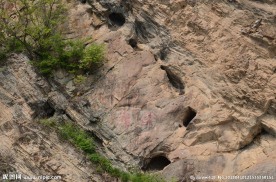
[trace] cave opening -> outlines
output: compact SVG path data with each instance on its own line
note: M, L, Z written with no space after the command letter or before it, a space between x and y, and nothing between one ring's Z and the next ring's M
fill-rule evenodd
M44 112L41 112L41 117L49 118L54 116L54 115L56 111L48 102L46 102L42 109L44 109Z
M119 26L123 26L125 24L126 20L123 14L122 13L118 13L114 12L110 14L109 15L109 20L111 21L112 25Z
M190 122L194 119L197 114L197 112L193 109L191 107L187 107L184 113L183 122L183 124L186 128L188 126Z
M130 38L128 42L129 44L132 48L137 48L137 44L138 44L136 39L131 38L131 40Z
M152 158L151 158L149 162L144 168L144 170L152 171L157 170L159 171L162 170L171 163L169 159L168 161L168 158L164 156L156 156Z
M30 108L34 111L32 115L33 118L48 118L53 117L56 112L56 111L47 100L46 102L44 101L36 101L38 102L29 103Z

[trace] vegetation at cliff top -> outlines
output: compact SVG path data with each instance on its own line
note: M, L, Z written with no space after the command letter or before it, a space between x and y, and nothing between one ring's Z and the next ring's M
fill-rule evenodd
M62 31L62 25L65 24L67 11L62 1L56 0L36 0L32 1L28 0L0 0L0 59L4 59L11 53L24 53L28 55L34 65L38 68L41 73L49 74L54 70L60 68L64 69L72 73L79 74L92 71L96 68L104 58L104 49L103 45L93 44L85 47L84 40L66 40Z
M92 163L96 165L98 172L107 172L111 176L119 179L124 182L165 182L164 179L156 175L146 173L138 172L131 172L131 173L123 171L113 166L110 161L103 156L97 153L95 144L92 137L87 133L81 129L77 126L71 123L58 123L53 119L44 119L39 122L43 125L47 127L54 128L62 138L68 141L81 150L85 153Z

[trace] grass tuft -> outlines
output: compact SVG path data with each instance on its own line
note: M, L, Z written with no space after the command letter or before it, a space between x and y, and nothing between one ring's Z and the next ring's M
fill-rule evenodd
M62 138L68 141L81 150L86 153L91 162L97 166L97 171L102 173L107 172L111 176L119 179L123 182L165 182L165 180L159 176L151 174L139 172L132 172L132 173L121 170L113 166L111 162L108 159L96 152L96 148L92 137L87 133L76 125L69 123L58 124L53 120L49 119L45 119L40 121L41 124L48 127L54 127L58 132Z

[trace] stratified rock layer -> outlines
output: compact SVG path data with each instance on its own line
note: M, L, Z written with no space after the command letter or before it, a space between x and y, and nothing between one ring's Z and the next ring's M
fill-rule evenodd
M138 166L146 170L153 157L164 156L172 162L161 171L164 176L178 180L192 180L191 176L238 175L275 175L276 153L276 98L276 22L276 3L269 1L262 2L258 1L191 1L187 0L167 1L158 0L108 1L89 1L85 4L72 4L67 36L70 38L92 36L97 42L104 43L107 49L106 56L107 60L96 75L88 77L85 83L79 85L74 82L72 75L58 71L53 79L47 81L33 72L32 68L19 58L11 60L15 63L8 63L7 71L2 71L1 87L0 118L2 128L10 122L19 123L25 121L29 126L33 118L42 116L46 117L65 115L87 130L93 131L104 147L103 153L117 165L123 167ZM7 137L6 130L2 130L10 144L6 149L18 152L11 146L19 140ZM131 39L136 40L137 46L129 45ZM16 67L17 62L26 65ZM56 174L63 174L58 169ZM49 143L54 141L49 137Z

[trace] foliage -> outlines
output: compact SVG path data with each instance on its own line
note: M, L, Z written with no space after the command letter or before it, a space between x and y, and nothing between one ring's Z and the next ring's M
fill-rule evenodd
M0 49L0 60L2 60L6 59L6 52L5 51Z
M104 46L102 45L93 44L89 46L84 50L84 53L81 62L80 67L86 69L92 68L98 65L104 58Z
M37 0L33 1L27 0L0 0L0 29L2 30L0 33L0 59L4 59L11 52L21 53L22 52L27 54L32 59L32 63L38 68L40 72L47 75L51 74L53 70L61 68L75 74L80 74L95 69L100 62L104 59L104 47L101 45L95 44L85 47L84 41L80 40L65 40L62 33L61 27L60 25L66 21L66 9L62 1L56 0Z
M81 82L85 80L85 76L79 76L84 72L94 71L98 66L104 58L104 46L95 44L89 45L86 47L84 46L84 42L80 40L74 40L76 41L70 40L72 41L64 41L59 44L60 45L56 44L56 51L54 55L50 54L45 51L40 58L40 60L34 63L39 69L41 73L46 74L50 74L54 70L60 68L64 69L74 74L80 74L76 81L80 81Z
M84 81L88 78L82 75L78 75L74 78L74 81L76 84L80 84L84 82Z
M40 122L41 124L48 127L52 127L56 126L56 121L53 119L41 119Z
M0 0L0 6L1 10L0 15L0 25L1 33L0 37L1 42L5 43L2 48L7 52L12 51L16 48L24 49L28 53L30 57L39 56L44 51L51 51L53 48L53 44L49 44L53 39L57 35L62 34L58 26L64 19L65 9L61 2L57 0L37 0L33 1L27 0Z
M85 132L80 129L76 127L71 124L65 124L61 126L60 125L59 130L60 132L63 137L68 140L76 146L85 152L89 154L93 153L95 152L95 148L93 140Z
M84 131L78 127L73 124L69 123L67 123L56 125L55 121L55 125L51 125L52 121L43 120L39 122L45 126L53 127L59 132L63 139L67 140L86 153L91 162L96 165L99 172L105 172L109 173L112 177L118 178L123 182L130 182L128 181L135 182L164 182L165 180L158 176L150 174L138 172L133 172L131 173L123 171L113 166L111 162L108 159L96 152L94 142L92 137Z
M79 67L79 60L81 59L84 49L84 45L82 41L78 40L74 41L72 40L68 41L64 41L60 35L56 35L52 40L46 40L48 41L44 44L53 44L53 49L56 51L52 52L44 51L41 53L38 61L33 61L34 65L39 68L40 72L47 75L47 74L51 74L52 71L59 68L62 68L72 73L74 73L78 71Z

